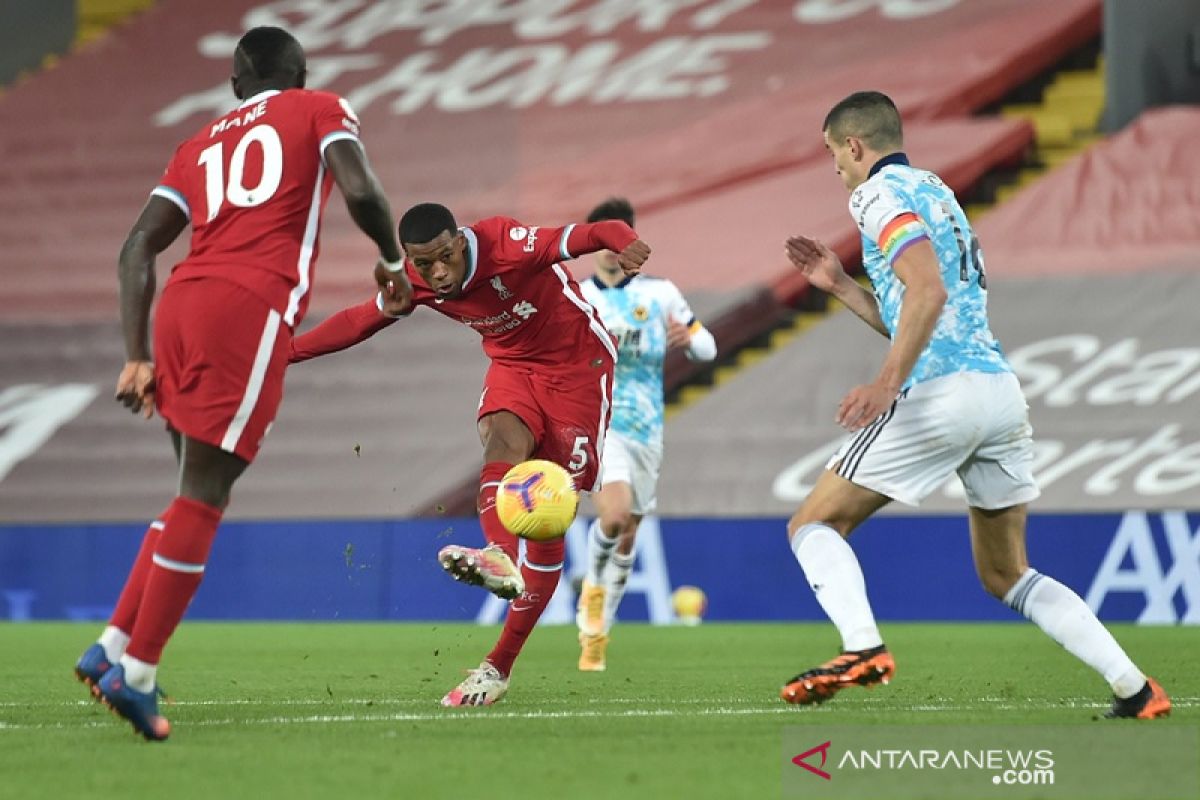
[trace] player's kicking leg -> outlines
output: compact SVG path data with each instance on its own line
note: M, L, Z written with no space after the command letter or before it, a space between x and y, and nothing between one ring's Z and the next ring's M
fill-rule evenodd
M779 694L784 701L795 704L823 703L842 689L852 686L871 686L888 683L895 672L895 663L882 640L869 603L861 567L845 538L855 527L889 501L887 497L856 485L827 469L821 476L808 498L789 522L788 529L792 549L818 601L842 636L842 652L833 659L799 673L786 682Z
M1150 719L1168 715L1171 708L1170 698L1156 681L1142 673L1078 594L1066 586L1028 566L1025 546L1026 506L1022 504L995 510L970 508L971 539L976 569L986 590L1032 621L1069 652L1091 667L1109 683L1114 696L1112 707L1104 716Z

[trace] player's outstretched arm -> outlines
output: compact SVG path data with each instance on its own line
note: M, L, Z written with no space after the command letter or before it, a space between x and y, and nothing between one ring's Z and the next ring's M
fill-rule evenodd
M882 318L874 295L847 275L837 255L820 241L797 235L789 238L785 245L785 251L789 259L814 288L831 294L871 327L889 339L890 334Z
M156 195L150 197L127 237L119 255L118 266L120 315L126 355L126 363L118 379L116 399L134 412L149 418L153 412L153 372L149 330L149 319L156 286L155 263L157 255L169 247L188 224L187 214L173 202Z
M607 250L618 254L618 262L626 275L636 274L647 260L651 252L649 245L642 241L631 227L622 220L605 220L594 223L576 225L570 230L566 247L571 257Z
M369 165L364 151L358 141L340 140L330 143L325 149L324 158L342 194L351 217L359 228L376 243L379 251L379 260L375 269L375 280L380 287L389 293L389 298L405 305L411 300L411 286L403 270L403 259L395 233L395 225L390 206L379 182Z
M295 363L346 349L369 338L397 321L396 317L385 315L380 307L378 298L373 298L367 302L344 309L334 314L311 330L293 339L289 356L289 363Z

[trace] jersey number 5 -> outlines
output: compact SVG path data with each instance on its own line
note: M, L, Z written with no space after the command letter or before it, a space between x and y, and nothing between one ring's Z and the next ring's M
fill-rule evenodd
M234 148L229 163L229 173L227 183L224 173L224 142L218 142L202 151L197 163L205 168L206 201L208 210L206 222L210 222L217 216L225 199L237 207L253 207L263 204L272 197L280 185L283 169L283 147L278 133L271 125L261 124L247 130ZM244 177L247 154L251 144L259 144L262 156L262 172L257 184L251 188L244 185Z

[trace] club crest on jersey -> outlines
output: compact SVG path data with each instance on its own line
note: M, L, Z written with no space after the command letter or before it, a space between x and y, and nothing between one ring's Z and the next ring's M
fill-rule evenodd
M505 300L510 299L513 295L503 284L500 276L494 276L490 281L492 288L496 291L499 300Z
M634 308L632 312L633 316L637 321L642 322L646 321L649 317L649 309L645 306L639 305Z

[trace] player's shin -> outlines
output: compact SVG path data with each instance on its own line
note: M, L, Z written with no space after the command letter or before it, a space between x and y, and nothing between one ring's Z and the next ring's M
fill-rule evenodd
M1146 678L1078 594L1052 578L1029 568L1003 598L1006 604L1032 621L1064 648L1103 676L1118 698L1129 698L1146 686Z
M867 596L864 577L854 552L842 536L829 526L818 523L809 523L798 529L790 541L793 551L819 603L842 635L844 651L860 651L879 646L882 642Z
M496 495L500 482L513 465L506 462L492 461L483 466L480 476L480 487L477 500L477 507L481 528L488 543L497 545L506 553L515 565L518 559L518 551L517 537L502 524L496 512Z
M152 522L145 533L142 543L117 602L108 625L99 640L110 662L115 663L123 654L136 620L138 610L143 596L153 557L170 512L169 507L160 517Z
M153 555L141 604L127 650L120 662L125 665L128 683L139 691L151 691L155 684L155 669L165 645L182 619L201 582L205 566L222 514L221 509L184 497L176 497L169 510L169 518Z
M604 616L605 620L605 634L610 629L615 617L617 609L625 593L628 581L636 558L634 551L627 553L614 553L604 572L605 600Z
M610 537L604 530L599 516L590 524L588 538L588 568L585 581L593 586L602 584L604 573L618 541L616 536Z
M532 630L553 596L561 575L565 554L565 541L561 538L548 541L527 541L525 563L520 567L525 584L525 592L511 603L499 641L486 659L507 677L511 672L512 666Z

